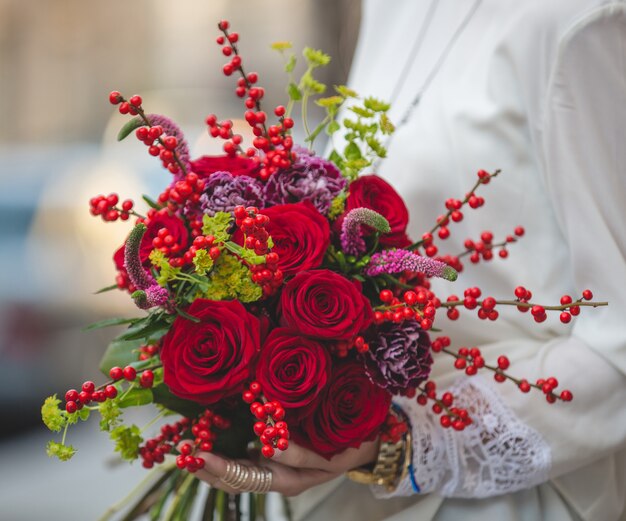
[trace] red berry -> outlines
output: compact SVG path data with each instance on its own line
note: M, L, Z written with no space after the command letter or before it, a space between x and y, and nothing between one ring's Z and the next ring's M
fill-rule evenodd
M228 21L227 20L223 20L218 23L218 28L223 31L227 30L228 29L230 25Z
M587 289L583 291L582 295L585 300L590 300L593 298L593 294L591 290Z
M498 367L503 370L507 370L510 365L510 363L509 358L503 355L499 357L498 356L497 364L498 362Z
M90 394L94 392L95 388L95 386L94 382L90 381L87 381L83 383L82 388L83 391Z
M568 390L563 390L560 395L561 400L566 401L571 401L573 398L573 394Z
M118 393L117 389L115 386L111 385L107 385L104 391L107 398L112 399L116 397Z
M566 324L570 322L571 320L571 314L565 311L560 314L560 320L561 322Z
M275 453L275 451L273 447L269 445L264 445L261 450L263 456L267 458L271 458Z
M520 382L518 385L519 388L522 392L527 393L530 391L531 387L528 381L524 379L525 380L520 381Z
M130 105L131 105L134 107L140 107L142 103L142 99L141 96L137 95L133 95L129 100Z
M520 237L524 235L525 231L525 229L521 226L517 226L514 231L515 235L520 236Z
M68 401L66 404L66 411L70 414L71 414L77 411L77 406L76 402L72 401Z
M279 438L276 444L276 446L279 450L283 451L287 449L289 445L289 443L288 439L284 438Z
M135 368L131 366L126 366L123 370L123 376L126 380L131 381L135 379L137 374Z
M124 376L122 368L117 366L110 369L109 374L110 378L115 381L119 380Z
M79 392L73 389L71 389L66 392L65 397L66 402L75 401L79 399Z
M120 92L116 91L112 91L109 95L109 100L111 104L116 105L120 103L122 99Z

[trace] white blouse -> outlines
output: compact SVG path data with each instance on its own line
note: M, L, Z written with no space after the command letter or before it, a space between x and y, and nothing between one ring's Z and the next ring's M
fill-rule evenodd
M345 483L305 519L383 519L395 512L393 520L414 519L555 519L617 520L625 508L626 492L626 2L613 0L481 0L405 125L398 129L378 172L395 186L410 207L410 233L415 239L432 226L448 197L462 197L474 183L476 171L502 169L502 175L478 189L487 202L483 208L465 211L465 220L450 226L450 239L436 242L442 253L460 253L466 238L478 239L482 230L491 230L497 239L510 235L516 225L524 225L527 234L510 248L510 257L476 265L469 263L455 284L436 280L435 290L442 299L477 285L485 295L510 299L517 284L532 290L536 303L557 304L564 293L579 298L583 289L592 288L595 300L610 301L608 308L584 309L566 326L554 312L541 325L512 307L501 306L497 322L480 321L472 311L461 309L461 319L452 323L442 310L438 323L452 338L452 347L479 346L488 362L505 353L511 360L510 373L534 382L537 378L554 376L575 395L573 402L550 405L539 391L523 394L512 383L494 384L490 372L469 378L453 368L453 359L444 354L436 355L434 379L460 394L459 403L472 409L476 423L461 433L442 429L431 410L400 399L413 423L415 477L424 494L403 500L387 500L387 509L356 495L359 489ZM393 103L392 120L399 121L476 0L439 0L419 51L409 56L430 6L429 0L366 0L350 85L360 93L388 100L399 84L401 72L409 59L408 74ZM398 495L414 493L407 479L397 490Z

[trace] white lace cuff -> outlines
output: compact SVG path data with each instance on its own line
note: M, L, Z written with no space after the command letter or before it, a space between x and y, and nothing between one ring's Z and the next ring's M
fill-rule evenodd
M549 446L537 431L522 423L502 400L493 386L477 377L458 381L450 390L455 397L455 406L467 409L474 422L463 431L441 428L438 417L428 406L419 406L414 400L398 399L397 403L409 417L412 425L414 478L422 493L436 492L448 497L482 498L516 491L534 486L547 480L551 459ZM410 495L415 493L408 475L391 495L377 487L373 492L379 497Z

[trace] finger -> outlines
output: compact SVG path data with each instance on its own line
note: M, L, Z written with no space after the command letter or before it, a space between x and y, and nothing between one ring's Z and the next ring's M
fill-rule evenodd
M318 469L302 469L285 466L279 463L267 459L261 466L268 469L272 472L272 485L270 490L281 493L286 496L295 496L312 487L326 482L336 478L341 474Z
M358 448L349 448L328 460L312 451L294 443L291 443L286 451L277 451L272 458L272 460L293 468L300 468L319 469L334 473L341 473L346 471L375 461L380 441L376 440L375 441L362 443Z

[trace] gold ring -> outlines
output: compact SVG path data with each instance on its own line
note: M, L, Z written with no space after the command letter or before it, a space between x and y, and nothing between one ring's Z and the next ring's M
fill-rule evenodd
M227 465L225 475L219 480L232 489L244 492L249 492L266 494L271 489L273 475L269 469L258 467L247 467L227 459Z

